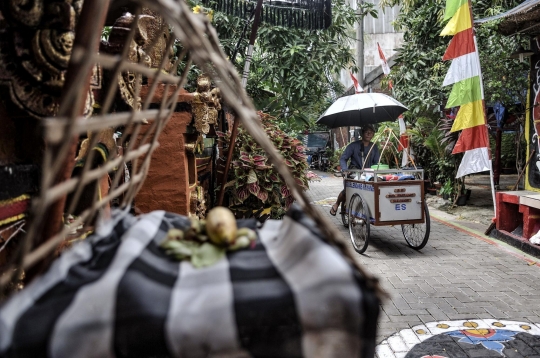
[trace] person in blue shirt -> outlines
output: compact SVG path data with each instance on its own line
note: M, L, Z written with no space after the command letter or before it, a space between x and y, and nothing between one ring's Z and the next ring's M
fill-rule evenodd
M340 163L342 174L349 169L356 169L369 168L373 165L378 164L379 160L379 150L376 144L372 143L372 140L375 133L373 126L369 125L365 125L363 128L362 139L351 143L348 145L340 158ZM337 200L332 207L330 211L331 215L335 216L339 207L339 205L345 201L345 188L338 196ZM350 159L350 165L346 164Z

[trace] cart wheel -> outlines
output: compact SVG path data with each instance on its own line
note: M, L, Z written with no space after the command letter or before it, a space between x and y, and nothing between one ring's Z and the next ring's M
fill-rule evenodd
M402 231L406 241L409 246L415 250L419 250L423 248L427 243L429 238L430 230L430 218L428 208L426 203L423 204L424 212L425 222L420 224L408 224L402 225Z
M368 206L362 197L358 194L354 194L350 200L348 217L350 238L355 251L361 254L367 249L370 232L370 214Z
M342 222L344 226L344 227L348 228L349 222L348 218L348 214L345 209L346 209L346 204L344 201L341 205L341 214Z

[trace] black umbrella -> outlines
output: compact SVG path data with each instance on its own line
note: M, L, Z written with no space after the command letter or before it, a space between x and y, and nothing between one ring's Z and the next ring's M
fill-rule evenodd
M317 124L324 124L331 128L351 126L362 126L366 124L373 124L383 122L394 121L404 112L409 109L390 96L380 93L361 93L340 98L329 107L321 117L317 120Z

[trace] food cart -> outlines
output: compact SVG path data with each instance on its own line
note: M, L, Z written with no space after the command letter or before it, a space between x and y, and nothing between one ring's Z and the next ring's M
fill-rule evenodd
M424 185L423 170L415 168L397 169L389 169L387 165L380 164L372 168L365 168L361 170L349 170L345 182L346 201L342 204L341 215L344 226L348 227L352 244L357 253L362 253L367 249L370 233L370 226L385 226L400 225L407 244L414 249L419 250L425 246L429 238L430 226L430 221L428 209L424 199ZM318 124L324 124L331 128L350 126L361 126L368 124L396 121L401 114L407 110L405 106L393 98L382 93L359 93L354 95L342 97L332 104L317 121Z
M407 244L413 249L420 250L425 246L429 238L430 230L430 218L428 208L425 202L423 174L423 169L391 170L366 169L349 171L354 176L345 179L346 205L342 214L344 222L348 226L351 242L355 250L359 253L363 253L368 248L370 233L370 225L379 226L400 225Z

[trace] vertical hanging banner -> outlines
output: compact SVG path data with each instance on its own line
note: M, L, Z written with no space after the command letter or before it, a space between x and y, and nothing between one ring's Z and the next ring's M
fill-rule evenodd
M458 169L456 177L459 178L468 174L491 170L491 165L487 127L484 104L484 98L479 57L474 33L472 27L472 15L470 11L470 5L468 0L447 0L444 20L449 20L440 35L445 36L453 36L448 48L443 56L443 60L452 60L450 68L443 82L443 86L453 85L452 89L445 108L460 107L450 132L462 131L453 150L452 154L465 153Z

